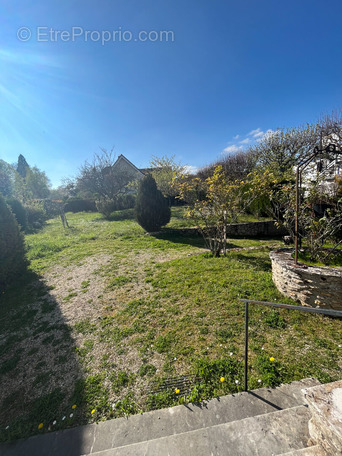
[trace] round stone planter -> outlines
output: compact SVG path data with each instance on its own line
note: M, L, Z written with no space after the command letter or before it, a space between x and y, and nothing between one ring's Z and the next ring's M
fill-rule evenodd
M281 249L276 251L272 251L270 254L272 265L272 275L273 281L280 292L286 296L300 302L303 305L338 310L342 310L342 267L335 268L325 267L316 267L299 265L299 267L294 267L294 260L292 257L293 249Z

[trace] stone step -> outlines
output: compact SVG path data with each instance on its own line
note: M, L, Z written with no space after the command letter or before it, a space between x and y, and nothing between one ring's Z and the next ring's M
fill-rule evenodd
M309 423L309 430L312 441L320 445L328 455L342 455L342 380L309 388L303 390L304 396L309 408L312 417Z
M314 386L320 383L315 379L307 379L282 385L277 388L263 388L245 393L240 393L211 400L203 404L189 404L155 411L129 417L128 419L118 419L100 423L102 427L94 426L92 452L140 442L209 427L289 408L305 404L302 389Z
M310 447L292 451L285 453L284 453L280 456L326 456L326 454L322 448L322 447L318 445L315 445Z
M114 448L91 454L91 456L158 456L162 455L183 456L206 456L210 455L241 456L263 456L280 455L291 450L297 450L305 447L309 438L308 427L308 421L311 413L305 405L284 410L248 418L241 420L168 436L160 438Z
M319 385L318 380L310 378L282 385L276 388L263 388L245 393L240 393L215 399L199 404L190 404L150 412L139 415L131 416L127 419L123 418L88 425L57 432L50 433L5 445L0 445L0 455L9 456L61 456L78 456L157 439L202 429L208 429L212 426L216 426L260 415L291 408L306 404L301 389Z

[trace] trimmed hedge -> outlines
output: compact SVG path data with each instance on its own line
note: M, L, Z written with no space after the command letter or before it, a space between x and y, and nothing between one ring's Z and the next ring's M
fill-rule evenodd
M71 212L75 213L80 212L96 212L97 210L96 205L94 200L86 199L70 199L65 203L64 210L66 212Z

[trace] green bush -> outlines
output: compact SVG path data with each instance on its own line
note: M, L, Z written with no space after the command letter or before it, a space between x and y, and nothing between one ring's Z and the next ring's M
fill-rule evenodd
M6 201L7 205L10 206L11 209L18 223L24 232L27 228L28 221L27 218L27 213L25 208L19 200L12 198L7 198Z
M11 284L16 277L24 270L26 264L25 255L25 250L23 237L18 224L14 216L1 194L0 195L0 293L4 291L7 286Z
M111 200L101 200L96 202L96 207L99 212L109 219L112 213L116 211L134 208L136 197L131 194L122 194Z
M43 206L43 203L39 202L30 202L30 204L25 206L25 207L27 214L28 226L28 230L34 230L42 228L44 224L47 219L48 218Z
M271 204L270 200L268 196L260 196L253 201L246 210L246 212L254 215L257 217L265 217L269 216L270 212L270 208Z
M116 205L115 201L111 200L101 200L96 202L96 207L99 213L101 213L105 218L109 219L110 215L116 210Z
M136 196L132 194L121 194L120 196L119 194L115 201L117 206L115 210L122 210L134 208L136 201Z
M137 221L142 228L149 232L159 231L162 226L166 225L170 221L171 213L167 200L157 188L156 182L152 176L149 174L141 180L135 206L135 213Z

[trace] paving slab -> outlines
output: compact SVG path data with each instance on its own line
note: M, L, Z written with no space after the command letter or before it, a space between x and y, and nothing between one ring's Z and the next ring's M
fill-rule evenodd
M245 419L251 417L291 408L306 404L301 389L312 387L320 383L315 379L304 379L272 389L267 387L245 393L240 393L211 400L197 405L191 404L164 409L133 416L98 423L32 437L28 439L7 444L0 445L0 456L77 456L94 453L110 449L184 433Z
M156 456L164 455L181 456L207 456L211 455L220 456L263 456L280 455L286 451L304 448L309 437L308 422L310 415L307 407L301 406L248 418L242 420L178 434L99 452L91 456Z

